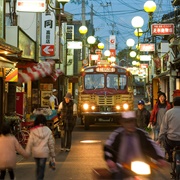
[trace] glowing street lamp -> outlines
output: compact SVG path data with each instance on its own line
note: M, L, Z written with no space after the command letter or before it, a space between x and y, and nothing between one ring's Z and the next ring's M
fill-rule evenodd
M126 42L126 45L130 48L132 48L134 46L135 42L134 40L130 38L130 40L129 38Z
M156 3L154 1L150 0L147 0L149 1L145 2L144 7L145 12L149 13L153 13L156 9Z
M136 52L135 51L131 51L130 53L130 57L134 58L135 56L136 58Z
M108 57L112 54L111 53L109 50L106 50L104 53L105 56Z
M88 44L93 45L91 44L95 44L96 40L97 39L93 36L89 36L87 39Z
M144 25L144 21L142 17L138 16L135 16L131 21L132 26L135 28L140 28Z
M79 29L80 34L85 35L88 31L87 27L85 26L81 26Z
M104 44L102 43L98 43L98 47L101 51L102 50L104 49Z

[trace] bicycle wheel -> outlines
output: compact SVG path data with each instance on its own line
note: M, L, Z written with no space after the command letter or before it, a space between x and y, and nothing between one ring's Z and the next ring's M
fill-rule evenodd
M22 131L17 132L15 136L20 144L24 147L26 146L29 136L29 132L25 130L20 130Z

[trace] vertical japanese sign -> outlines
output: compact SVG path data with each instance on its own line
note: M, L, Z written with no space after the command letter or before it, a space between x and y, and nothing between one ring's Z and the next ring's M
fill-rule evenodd
M45 13L42 13L42 17L41 32L41 55L44 56L53 56L55 55L54 51L55 52L54 48L55 40L55 16L53 12L49 12Z
M67 25L66 38L68 40L74 40L74 25Z
M110 52L110 56L114 56L115 58L116 54L116 39L115 35L110 35L109 41L109 45L110 49L109 47Z

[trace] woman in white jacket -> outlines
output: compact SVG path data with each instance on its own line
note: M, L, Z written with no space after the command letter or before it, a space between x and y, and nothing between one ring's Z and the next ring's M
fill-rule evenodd
M52 134L52 132L46 125L46 118L44 115L40 114L39 116L38 114L34 122L34 127L31 129L30 134L26 148L26 151L34 157L36 164L36 179L38 180L42 180L44 179L44 175L46 164L47 159L49 156L53 158L55 158L55 143L54 138Z

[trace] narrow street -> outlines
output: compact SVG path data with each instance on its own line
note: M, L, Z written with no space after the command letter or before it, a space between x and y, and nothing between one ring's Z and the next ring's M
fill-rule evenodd
M79 180L85 179L88 180L95 180L97 179L93 172L93 169L100 168L106 168L106 164L103 158L103 145L108 136L118 125L114 125L110 126L109 124L105 124L101 125L93 125L89 131L84 131L83 125L77 125L73 133L73 140L72 147L70 152L60 152L60 138L56 138L56 170L54 171L49 168L47 163L45 178L45 180L72 180L70 179ZM30 158L26 160L22 159L18 154L18 161L17 166L15 171L17 180L31 180L35 179L35 164L33 158ZM152 179L161 180L170 179L170 165L166 168L160 169L155 173L155 177L157 177ZM95 140L91 143L80 143L84 140ZM6 180L9 178L7 173Z

